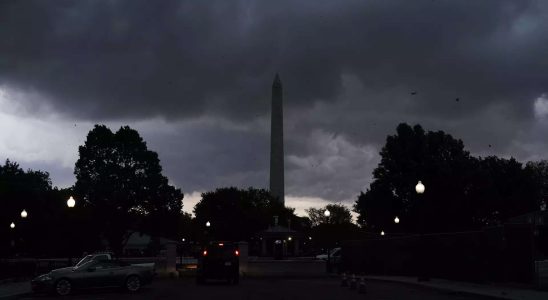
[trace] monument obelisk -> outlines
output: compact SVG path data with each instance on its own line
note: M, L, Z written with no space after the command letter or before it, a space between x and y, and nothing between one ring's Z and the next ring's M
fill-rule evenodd
M270 193L276 198L285 206L284 189L284 157L283 134L283 105L282 84L278 74L276 74L273 82L272 89L271 126L271 142L270 165Z

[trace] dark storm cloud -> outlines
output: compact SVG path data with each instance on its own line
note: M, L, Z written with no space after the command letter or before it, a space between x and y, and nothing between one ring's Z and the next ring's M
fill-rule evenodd
M268 89L274 72L280 71L287 86L288 105L310 105L315 100L333 101L341 90L341 74L356 74L370 91L403 87L402 91L419 90L417 102L428 102L430 110L449 115L457 113L443 101L462 96L471 109L496 100L511 101L521 96L535 96L544 89L547 44L546 23L536 24L527 20L542 17L532 1L356 1L203 1L59 1L54 4L37 1L4 1L0 14L0 82L24 89L32 88L41 92L60 110L93 119L146 118L152 115L173 118L215 113L240 121L267 113ZM514 41L520 45L512 45L512 39L521 35L533 35ZM516 113L527 113L516 104Z
M270 87L274 73L280 72L285 87L287 191L295 196L317 196L335 200L346 200L363 190L378 159L376 153L399 122L419 123L429 130L445 130L459 138L476 154L514 155L520 158L541 158L548 146L537 141L545 129L534 117L533 101L548 91L548 4L542 1L517 0L453 1L445 0L341 1L54 1L0 1L0 85L11 91L31 92L38 96L17 98L23 106L36 107L36 101L46 102L58 113L91 122L112 121L168 120L179 131L174 135L157 135L155 125L139 129L159 153L167 174L186 191L210 189L222 185L265 186L268 174L268 130L256 130L256 122L266 122L270 106ZM222 126L178 125L180 120L201 120L205 117L219 121Z

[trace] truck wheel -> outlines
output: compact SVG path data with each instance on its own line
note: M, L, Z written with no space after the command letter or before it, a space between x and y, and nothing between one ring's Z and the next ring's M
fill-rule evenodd
M135 275L134 275L127 277L125 286L128 292L136 292L140 289L141 285L141 281L139 277Z

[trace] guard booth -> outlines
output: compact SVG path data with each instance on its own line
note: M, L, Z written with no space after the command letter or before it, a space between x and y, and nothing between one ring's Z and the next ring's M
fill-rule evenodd
M274 216L274 226L269 226L269 228L259 233L256 240L260 245L260 256L267 257L272 257L276 259L282 259L286 257L292 257L300 255L300 244L303 240L303 235L299 232L278 224L278 218Z

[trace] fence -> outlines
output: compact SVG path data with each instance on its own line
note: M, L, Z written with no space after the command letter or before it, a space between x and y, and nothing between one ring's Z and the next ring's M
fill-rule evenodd
M343 243L342 252L342 268L347 271L358 273L385 275L393 275L416 276L425 272L431 277L436 277L477 282L494 281L532 282L534 274L534 241L529 227L519 226L502 226L479 231L461 232L440 234L414 235L394 237L373 238L355 241L347 241Z

